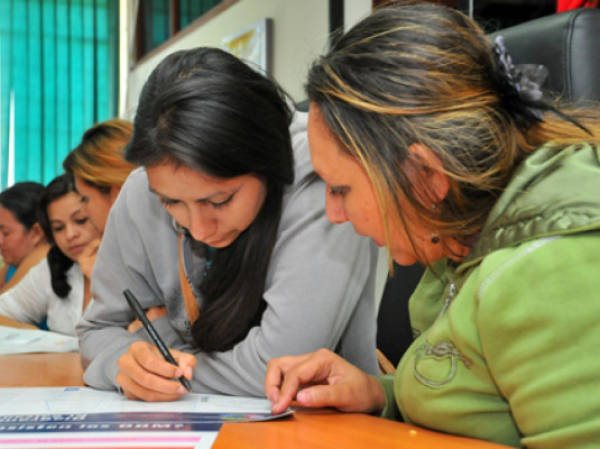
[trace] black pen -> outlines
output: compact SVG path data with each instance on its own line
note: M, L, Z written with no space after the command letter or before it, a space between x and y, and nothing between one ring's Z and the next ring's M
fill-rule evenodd
M123 293L130 307L136 316L142 323L145 329L159 350L166 361L176 366L178 365L170 352L150 322L141 306L133 294L129 289L125 289ZM178 378L181 383L188 391L192 390L190 382L183 375Z

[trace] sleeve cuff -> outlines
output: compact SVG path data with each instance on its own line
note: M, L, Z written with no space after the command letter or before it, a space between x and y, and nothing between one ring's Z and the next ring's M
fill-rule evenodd
M389 375L378 376L377 379L383 389L386 401L383 409L380 416L384 418L399 421L403 420L396 403L394 393L394 374L387 374Z

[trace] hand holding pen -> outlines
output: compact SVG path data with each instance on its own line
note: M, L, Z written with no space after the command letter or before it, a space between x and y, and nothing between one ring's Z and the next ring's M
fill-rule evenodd
M138 341L131 344L126 353L119 358L118 365L119 370L116 379L126 396L133 399L139 399L147 401L170 401L175 400L188 392L193 369L197 361L193 355L174 350L169 350L164 344L157 332L147 318L143 310L131 293L127 289L124 293L130 306L138 319L142 322L148 334L155 344L142 341Z

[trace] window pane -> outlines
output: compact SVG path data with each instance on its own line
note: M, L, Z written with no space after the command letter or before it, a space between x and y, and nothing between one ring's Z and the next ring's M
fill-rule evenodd
M180 26L182 29L221 2L221 0L180 0Z

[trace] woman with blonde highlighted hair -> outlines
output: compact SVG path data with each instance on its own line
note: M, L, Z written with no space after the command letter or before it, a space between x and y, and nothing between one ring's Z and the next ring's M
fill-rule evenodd
M600 422L598 418L600 317L600 119L598 108L580 109L549 100L540 87L546 72L542 66L514 66L501 38L491 43L473 21L456 10L428 3L400 2L374 12L337 40L330 52L318 60L309 71L307 90L310 102L308 130L312 165L328 186L326 213L333 223L351 222L356 231L389 248L392 259L403 266L419 261L428 267L408 306L415 339L402 358L394 375L371 377L329 351L273 359L268 367L264 388L276 413L286 408L294 397L301 406L332 406L344 411L374 412L428 428L520 447L543 449L593 447L600 439Z
M82 196L87 207L87 212L97 228L103 232L110 208L117 196L123 183L135 166L124 159L123 155L124 149L131 137L133 130L132 124L128 121L120 119L111 119L95 125L83 134L81 143L67 156L63 163L64 170L74 176L76 188Z

